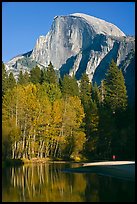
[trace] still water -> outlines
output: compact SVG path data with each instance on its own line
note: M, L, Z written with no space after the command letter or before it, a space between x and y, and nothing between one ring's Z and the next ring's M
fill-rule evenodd
M72 167L77 167L81 164L67 163L47 163L45 164L34 164L24 165L20 167L4 168L2 174L2 201L5 202L119 202L131 202L135 200L135 183L131 181L123 180L105 176L94 174L96 173L66 173L61 170Z

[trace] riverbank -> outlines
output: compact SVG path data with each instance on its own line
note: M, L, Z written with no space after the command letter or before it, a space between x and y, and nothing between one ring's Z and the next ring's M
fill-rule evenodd
M94 162L85 162L67 161L66 159L66 161L59 159L55 160L51 158L35 158L31 159L10 159L2 162L2 167L13 166L20 166L26 164L43 164L48 162L49 163L77 163L81 165L80 167L71 168L67 169L64 169L63 172L70 173L96 173L101 175L114 177L122 179L126 179L130 180L135 181L135 162L133 161L112 161Z
M44 163L52 161L54 161L50 158L34 158L30 159L22 158L20 159L7 159L3 161L2 162L2 167L11 166L17 166L26 164L35 163Z
M2 162L2 166L3 168L9 166L18 166L26 164L43 164L48 162L48 163L52 162L50 163L78 163L82 165L84 161L82 162L75 161L71 160L65 160L57 158L56 160L53 158L32 158L30 159L23 158L19 159L7 159L3 161Z
M135 181L135 162L133 161L112 161L110 162L104 162L86 163L81 166L81 167L66 169L65 168L64 172L69 173L96 173L100 175L115 177L121 179L125 179Z

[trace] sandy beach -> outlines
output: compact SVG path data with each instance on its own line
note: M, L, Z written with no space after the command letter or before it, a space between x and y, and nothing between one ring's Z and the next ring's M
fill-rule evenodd
M133 161L110 161L106 162L99 162L87 163L83 163L81 167L65 169L64 172L71 173L96 173L100 175L115 177L116 178L130 180L135 181L135 162Z

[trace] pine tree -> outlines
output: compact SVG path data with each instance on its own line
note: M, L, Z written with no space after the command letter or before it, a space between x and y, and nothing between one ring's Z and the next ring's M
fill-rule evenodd
M40 83L41 77L41 71L39 67L37 65L34 69L33 67L32 70L30 72L30 81L34 84Z
M8 88L12 89L13 88L16 86L16 81L12 72L11 71L8 77Z
M125 111L127 107L127 95L125 83L124 78L122 72L117 66L114 61L113 59L110 65L110 66L105 79L102 83L100 87L101 99L101 101L104 106L101 107L99 111L100 120L99 125L99 132L98 151L98 155L102 156L102 158L107 159L111 158L112 154L116 154L120 159L121 156L121 151L124 147L124 140L126 140L126 133L124 138L122 137L123 133L122 132L124 131L122 123L123 119L123 114L125 114Z
M98 129L99 123L99 113L97 105L95 99L93 102L92 100L88 110L87 111L85 121L85 130L87 138L85 146L85 149L87 156L92 156L93 159L96 153L97 144L98 140L98 131L99 127Z
M4 95L8 87L8 77L5 67L4 63L2 63L2 95Z
M97 104L98 105L99 105L101 101L101 97L99 89L96 82L95 82L92 88L92 100L96 102Z
M89 81L88 75L85 73L84 73L81 78L80 83L80 96L82 103L84 107L85 112L86 111L88 110L91 103L91 83Z
M41 87L45 92L45 94L46 92L51 102L53 102L57 99L61 98L61 92L57 84L52 84L54 83L50 84L45 82L41 85Z
M18 84L24 84L24 76L22 70L19 72L18 78L18 82L17 80Z
M25 71L24 75L22 71L23 70L21 70L18 77L18 84L23 85L28 84L30 81L29 73L26 71Z
M30 83L30 77L28 72L26 71L25 70L24 77L24 84L26 84Z
M41 75L40 84L44 83L44 81L45 83L47 78L46 75L47 70L44 68L45 69L41 69Z
M115 121L115 118L113 112L105 106L104 106L99 109L99 117L98 134L98 139L96 148L97 148L96 152L98 157L98 159L105 159L109 160L111 159L113 154L116 155L117 155L113 148L113 137L115 141L120 139L117 136L117 129Z
M125 82L122 72L116 65L114 61L112 59L111 65L110 63L110 68L107 73L104 81L105 89L105 102L106 104L112 111L114 113L118 110L125 110L127 106L127 93L126 89Z
M51 83L56 84L57 82L57 78L56 73L53 66L51 62L50 63L47 68L46 75L47 76L43 76L46 78L46 82L50 84L53 84Z
M78 84L74 76L65 75L61 83L61 88L63 96L79 96L79 91Z

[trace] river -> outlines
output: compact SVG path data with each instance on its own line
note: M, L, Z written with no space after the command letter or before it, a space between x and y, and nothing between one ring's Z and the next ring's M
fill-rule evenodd
M3 168L2 173L2 202L135 202L135 182L101 175L94 173L67 173L62 171L63 169L73 167L77 167L81 164L73 163L58 163L48 162L44 164L28 164L18 167L9 167Z

